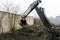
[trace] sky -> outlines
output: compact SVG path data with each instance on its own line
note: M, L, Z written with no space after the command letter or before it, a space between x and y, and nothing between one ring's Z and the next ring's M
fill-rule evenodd
M51 17L52 16L52 17L55 17L57 16L60 15L60 0L41 0L42 2L41 4L38 5L41 6L45 9L45 14L47 17ZM20 9L19 12L17 14L22 14L23 15L23 14L31 3L37 0L9 0L9 2L8 2L9 3L9 2L12 2L14 5L19 5ZM34 10L29 14L30 16L35 16L35 17L38 17L38 16L35 10ZM0 6L2 6L0 1ZM2 0L4 2L5 0ZM0 0L1 1L1 0ZM0 9L1 9L1 8Z

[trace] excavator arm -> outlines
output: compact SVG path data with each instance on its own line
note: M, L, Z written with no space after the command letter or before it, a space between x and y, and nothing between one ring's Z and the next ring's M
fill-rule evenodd
M38 3L41 3L41 0L36 0L38 1L33 2L24 13L24 17L23 15L22 18L23 22L24 20L33 9L34 9L38 12L37 13L42 21L42 22L47 29L50 34L51 34L52 38L51 40L58 40L58 38L53 39L55 38L53 37L59 37L59 32L54 30L52 27L51 23L50 23L44 13L44 8L39 7L41 8L36 7L40 4Z
M36 8L39 4L40 2L41 4L41 0L36 0L38 1L35 1L31 4L30 5L26 11L24 13L22 17L22 18L26 18L28 14L30 14L31 11L35 9L35 6Z

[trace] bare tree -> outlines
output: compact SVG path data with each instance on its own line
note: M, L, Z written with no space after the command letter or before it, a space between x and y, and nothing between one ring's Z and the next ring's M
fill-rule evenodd
M0 1L3 7L4 5L4 8L2 8L8 12L17 13L20 7L20 6L14 4L13 1L9 0L11 1L7 0L4 1L0 0Z
M16 6L12 3L14 2L9 2L9 0L5 0L4 2L1 0L2 5L4 6L4 11L5 9L8 13L9 21L10 25L10 29L14 28L15 23L16 15L15 12L16 14L19 10L19 6L17 4ZM14 13L15 15L11 15L11 13ZM13 23L14 20L14 25ZM10 0L10 1L11 1L12 0ZM3 16L4 16L4 15L3 14ZM2 19L1 18L1 20L2 20ZM1 23L1 22L0 21L0 23ZM3 28L2 29L3 31Z

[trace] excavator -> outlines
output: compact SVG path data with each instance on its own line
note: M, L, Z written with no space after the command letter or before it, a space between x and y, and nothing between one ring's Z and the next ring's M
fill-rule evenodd
M27 24L22 22L26 22L26 19L25 19L28 15L29 14L35 9L39 17L42 21L43 25L47 28L46 29L50 35L51 39L52 40L59 40L59 31L54 31L56 30L51 27L53 27L49 21L48 20L44 13L45 13L44 10L44 8L40 7L38 7L39 3L41 3L41 0L36 0L38 1L34 1L28 8L24 13L24 15L22 17L20 25L22 25L22 26Z

